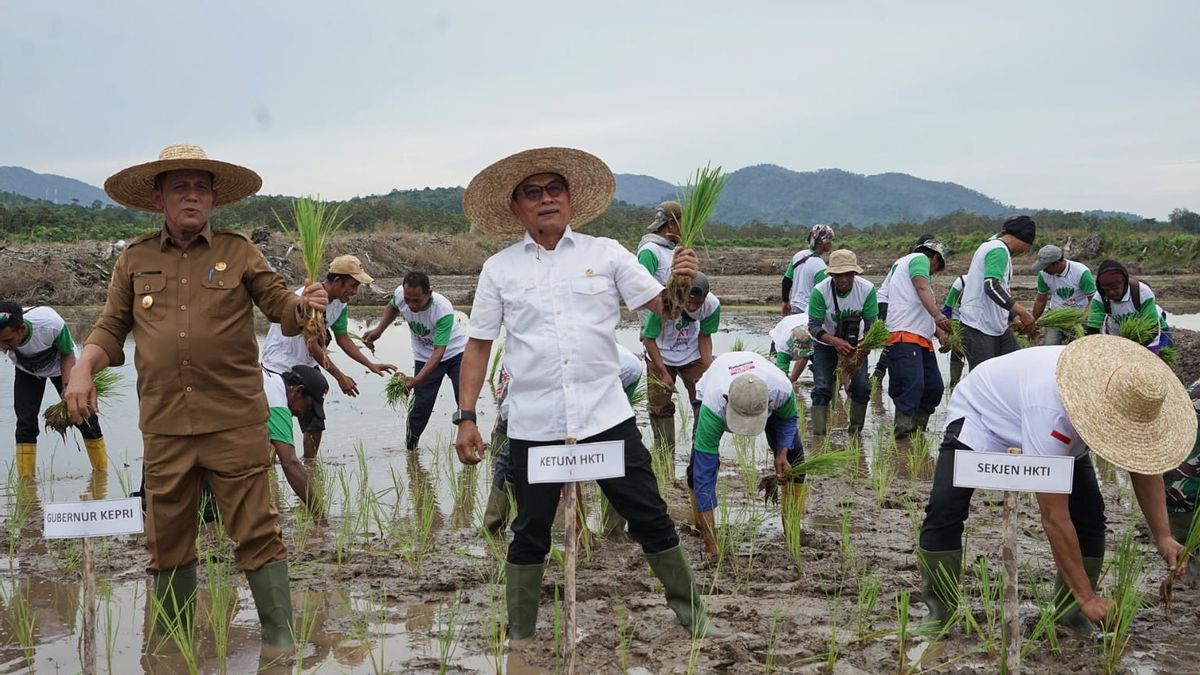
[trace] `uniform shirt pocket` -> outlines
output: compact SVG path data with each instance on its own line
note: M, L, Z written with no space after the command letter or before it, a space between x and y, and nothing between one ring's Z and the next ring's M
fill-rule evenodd
M202 315L213 317L226 316L235 313L240 305L245 304L247 294L241 283L242 270L231 265L220 271L213 269L201 280L202 291L200 301Z
M134 302L134 315L142 320L157 321L165 318L167 305L164 291L168 280L163 272L134 272L131 281L135 295Z

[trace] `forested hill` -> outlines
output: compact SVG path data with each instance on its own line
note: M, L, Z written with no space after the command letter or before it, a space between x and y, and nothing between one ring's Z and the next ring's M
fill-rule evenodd
M102 205L111 205L115 203L99 188L75 179L52 174L41 174L22 167L5 166L0 168L0 190L30 198L43 200L57 204L78 204L84 206L91 206L98 201Z

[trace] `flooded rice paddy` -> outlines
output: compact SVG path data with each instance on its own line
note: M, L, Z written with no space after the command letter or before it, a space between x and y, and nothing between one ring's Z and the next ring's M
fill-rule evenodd
M503 540L489 542L477 530L490 486L490 466L463 467L453 455L452 391L446 382L417 453L404 451L404 417L384 404L383 381L340 354L333 357L360 385L356 399L332 390L326 402L327 429L315 471L320 477L329 512L317 518L297 504L280 472L274 476L288 548L299 655L292 660L260 650L257 619L244 577L231 568L230 543L215 527L200 532L200 599L193 633L165 639L155 636L146 554L140 536L97 539L98 663L101 672L555 672L560 670L561 536L547 568L536 640L511 651L504 644ZM967 528L968 571L964 589L975 613L941 640L918 639L910 633L924 613L913 549L928 490L936 434L910 448L890 442L891 401L875 393L856 461L836 475L812 477L800 536L785 537L777 505L765 503L757 485L772 466L764 442L726 439L722 453L719 557L709 558L690 529L685 473L690 425L686 406L679 406L679 448L672 459L657 454L656 471L711 614L730 636L698 644L676 624L636 543L594 540L580 555L578 669L601 673L996 672L1000 627L979 581L998 568L1000 496L978 493ZM75 500L84 488L108 497L124 497L140 481L141 450L132 367L123 367L125 396L104 405L100 415L111 458L108 476L93 476L76 434L40 436L36 487L9 480L0 495L5 528L0 564L0 672L80 671L81 595L79 542L41 540L41 503ZM1141 522L1126 476L1102 464L1099 471L1108 506L1109 553L1123 533L1133 532L1150 557L1140 586L1148 603L1133 622L1127 647L1117 655L1101 640L1037 634L1040 598L1055 571L1031 495L1021 497L1022 616L1029 668L1052 672L1193 672L1200 653L1199 591L1181 588L1169 613L1159 605L1156 589L1165 571L1138 526ZM738 342L765 353L775 314L761 310L728 312L713 347L720 354ZM407 328L396 325L378 342L376 358L412 372ZM844 398L835 405L834 431L821 448L804 435L807 453L846 448ZM12 430L12 368L0 362L0 429ZM352 308L351 331L358 334L378 320L378 309ZM495 404L486 387L478 408L485 437L494 422ZM617 333L619 342L639 352L636 325L628 319ZM585 486L584 497L592 526L599 520L598 491ZM93 314L83 309L69 317L76 335L85 335ZM913 626L902 620L911 593ZM637 414L649 444L643 404Z

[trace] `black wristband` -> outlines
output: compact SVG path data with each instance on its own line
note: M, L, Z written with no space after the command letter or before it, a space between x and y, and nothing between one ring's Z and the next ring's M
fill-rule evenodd
M457 426L464 421L469 421L473 423L477 422L476 412L472 410L457 410L452 416L452 423Z

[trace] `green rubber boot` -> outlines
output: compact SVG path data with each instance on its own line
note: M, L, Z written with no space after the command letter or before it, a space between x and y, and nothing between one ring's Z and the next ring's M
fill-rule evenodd
M919 411L913 416L914 422L914 431L926 432L931 414L925 412Z
M196 603L196 569L194 565L157 572L154 576L154 589L155 597L154 606L157 633L162 636L169 636L173 629L182 631L183 636L190 635Z
M896 410L894 422L894 437L898 440L906 439L911 437L917 428L915 416L897 411Z
M287 560L277 560L264 565L257 570L245 572L255 603L261 624L261 635L263 643L274 646L285 647L294 644L292 622L293 616Z
M541 584L546 564L516 565L506 562L506 597L508 624L508 636L510 640L522 640L532 637L536 630L538 609L540 600Z
M708 638L723 637L726 633L715 626L705 612L699 591L696 586L691 568L684 556L681 545L653 554L647 553L646 557L654 573L663 585L668 606L675 612L680 624L692 632L693 636Z
M601 534L604 539L612 541L620 541L628 539L626 532L627 520L616 511L607 498L601 495Z
M1055 578L1055 596L1057 623L1068 628L1091 631L1095 625L1084 615L1075 600L1060 571ZM1103 557L1082 557L1083 565L1093 590L1097 589L1098 582L1103 565Z
M676 443L675 434L675 419L672 417L650 417L650 422L654 443L654 448L674 456Z
M865 419L867 412L867 405L864 403L859 403L851 401L848 418L848 431L849 435L854 436L860 435L865 425Z
M822 405L811 407L811 435L815 437L818 436L825 436L827 432L827 424L829 409L829 405Z
M507 490L498 489L492 484L489 494L483 517L482 527L493 537L501 535L507 527L509 520L510 503Z
M922 592L924 601L929 610L929 614L920 626L924 630L941 631L956 611L962 574L963 550L937 551L929 551L917 548L918 564L923 577Z

